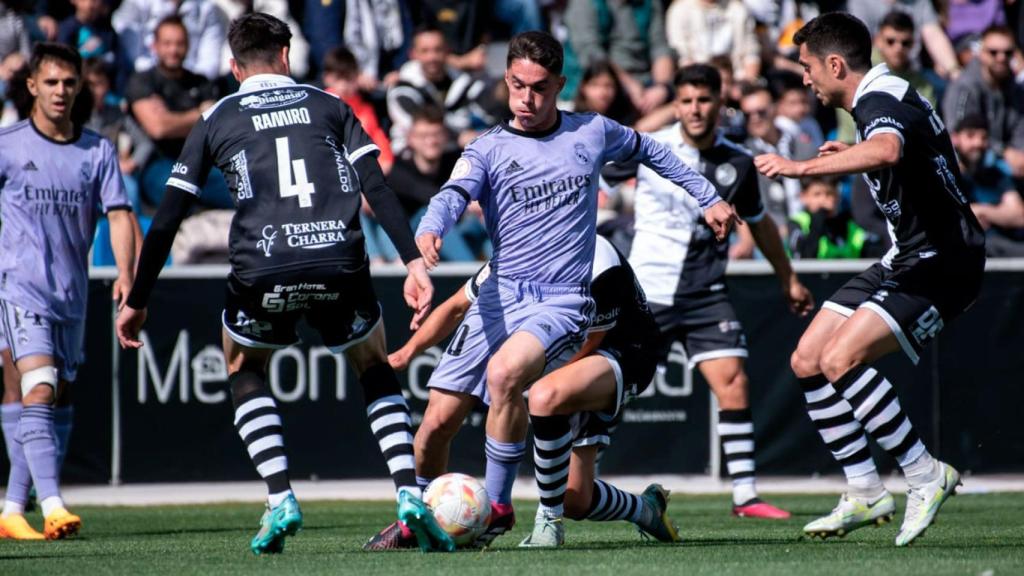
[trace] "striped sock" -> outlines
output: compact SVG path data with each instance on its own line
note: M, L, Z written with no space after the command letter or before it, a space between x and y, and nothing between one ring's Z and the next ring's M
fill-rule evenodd
M849 485L851 495L866 498L873 498L885 490L871 455L866 436L862 427L856 419L851 405L822 374L799 380L804 396L809 416L836 460L842 466Z
M733 483L733 504L739 507L758 498L755 481L754 435L751 410L747 408L736 410L719 410L719 422L717 427L726 461L726 466Z
M20 401L0 405L0 422L2 426L7 453L10 464L10 470L5 499L3 514L18 514L23 513L32 483L30 473L18 431L19 423L22 411L22 405Z
M268 489L268 502L271 508L277 507L292 493L288 471L288 460L284 451L283 426L275 401L264 388L255 391L235 401L235 412L234 425L258 473L265 482Z
M422 498L422 490L416 478L411 414L408 406L401 392L401 387L393 369L386 362L372 366L365 371L360 378L364 391L364 398L370 428L376 439L396 488L396 495L403 490L418 498Z
M609 521L624 520L635 523L640 522L646 510L644 503L641 497L621 490L597 478L594 482L594 487L591 501L587 516L587 520L598 521Z
M564 501L568 478L572 444L572 435L569 417L564 415L542 416L530 416L533 427L535 444L534 449L535 472L540 498L540 505L538 509L538 516L542 513L549 517L562 517L564 513Z
M918 474L907 474L909 482L922 480L921 476L931 476L935 469L933 460L902 409L895 391L889 382L874 369L865 365L858 365L838 379L836 386L852 407L856 418L883 449L895 458L904 471L918 471Z
M485 446L486 465L485 478L485 485L490 501L502 504L511 504L511 492L517 473L519 465L525 455L526 445L525 441L509 443L498 441L487 435Z

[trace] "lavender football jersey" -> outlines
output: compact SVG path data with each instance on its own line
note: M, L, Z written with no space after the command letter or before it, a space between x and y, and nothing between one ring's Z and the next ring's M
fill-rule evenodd
M69 142L58 142L43 136L28 119L0 131L0 298L55 322L70 323L84 318L87 300L88 267L87 256L93 240L97 216L115 208L128 208L116 154L110 142L93 131L83 130L77 139Z
M671 151L647 137L597 114L560 112L558 121L552 128L542 132L524 132L504 123L481 135L468 146L454 168L449 180L432 200L427 213L420 224L416 234L431 233L441 236L453 225L471 200L480 201L493 247L492 269L498 276L542 283L589 285L594 255L598 181L600 168L607 162L637 159L685 189L705 208L720 200L712 184L680 161Z

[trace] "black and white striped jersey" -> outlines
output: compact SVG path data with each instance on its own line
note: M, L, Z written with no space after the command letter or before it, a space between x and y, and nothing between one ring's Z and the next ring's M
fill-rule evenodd
M717 242L711 229L704 220L702 210L687 192L643 166L611 165L601 174L610 182L620 181L634 174L637 178L635 198L635 235L630 253L629 260L650 302L667 306L679 302L725 292L724 278L728 257L727 244ZM732 204L743 219L752 223L763 217L765 212L758 186L757 172L749 152L719 135L711 148L701 151L687 144L683 138L681 125L677 124L649 136L666 145L682 160L712 183L721 197Z
M285 76L267 74L248 77L238 91L207 110L192 131L166 185L199 195L213 165L222 170L237 208L231 225L229 243L231 264L235 275L244 280L274 273L327 265L356 270L365 264L366 257L358 218L361 205L361 181L353 165L363 156L379 152L348 107L335 96L310 86L300 85Z
M888 268L910 266L919 260L940 256L956 256L965 252L977 252L984 244L984 233L959 187L960 175L958 161L948 133L936 111L906 81L891 74L886 65L880 64L871 69L858 85L853 102L853 116L856 122L858 141L864 141L880 134L895 134L902 142L901 157L897 165L863 174L873 198L886 219L893 246L882 260L882 265Z

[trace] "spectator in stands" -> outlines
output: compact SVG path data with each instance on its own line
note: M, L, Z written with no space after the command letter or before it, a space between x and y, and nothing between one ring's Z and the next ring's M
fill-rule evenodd
M396 153L405 149L406 135L412 123L412 115L418 109L429 104L444 109L445 124L455 137L452 141L462 148L475 136L474 118L490 117L486 111L480 108L478 101L486 92L486 82L469 74L447 66L448 44L444 35L437 27L423 26L414 34L409 62L403 65L399 73L399 82L387 93L387 109L392 122L391 134L392 146Z
M11 53L18 52L27 58L30 52L29 35L25 28L25 24L22 15L6 2L0 2L0 59L6 58Z
M962 191L967 197L978 220L987 231L986 251L990 257L1024 257L1024 200L1011 177L1009 169L989 145L988 124L984 116L975 114L964 117L950 135L959 160L962 179Z
M71 0L75 10L73 15L60 22L57 35L57 41L77 49L83 59L98 59L113 70L118 65L117 58L119 51L118 37L110 23L103 0Z
M487 64L487 55L486 44L489 39L488 29L491 25L492 9L491 2L476 0L418 0L413 4L419 8L414 18L420 25L435 28L441 32L445 38L449 50L446 57L448 66L466 72L481 72Z
M991 26L1007 24L1006 15L1004 9L1004 0L951 0L946 3L948 12L946 19L946 32L954 46L961 40L967 37L979 35L985 30Z
M344 22L344 45L354 54L359 65L358 84L361 89L367 92L374 91L387 74L397 69L404 60L408 50L407 36L411 31L408 11L403 0L347 0ZM397 80L396 76L388 79L390 84Z
M668 44L676 51L679 67L695 63L708 63L714 56L728 56L739 81L752 81L760 77L761 67L760 43L755 33L755 20L742 0L674 0L668 10L666 17Z
M841 209L841 202L838 189L834 181L827 178L811 178L804 182L800 196L802 209L791 217L789 227L789 240L788 245L793 259L820 259L859 258L869 235L854 222L850 213Z
M374 107L364 96L360 89L359 79L360 71L354 54L345 47L339 46L328 52L323 63L323 83L326 90L342 99L351 109L367 134L380 150L378 161L385 174L389 172L394 159L390 141L382 127Z
M919 47L922 43L934 63L935 71L944 78L953 78L960 72L959 63L952 45L940 23L936 12L931 0L847 0L847 10L865 23L872 35L876 35L884 18L892 11L900 11L909 14L915 25L915 43L911 55L912 60L918 61ZM916 42L919 37L921 42Z
M342 44L342 37L345 15L345 2L341 0L304 0L302 17L303 21L302 31L309 42L310 59L315 69L310 71L310 75L319 76L323 71L319 68L323 63L327 53L333 48Z
M101 59L89 58L83 62L83 78L92 95L91 101L93 106L89 120L85 123L86 127L101 134L113 143L117 149L120 168L124 180L126 193L136 213L141 215L141 203L138 180L139 169L153 151L153 144L137 124L122 108L120 99L111 91L113 85L110 68Z
M569 36L566 54L565 73L567 80L563 95L572 98L583 72L593 61L607 60L614 66L625 89L633 103L643 115L670 101L673 90L674 59L666 38L663 0L569 0L565 15Z
M230 22L247 13L254 12L266 13L286 23L292 34L289 47L289 67L292 76L297 79L306 79L310 72L310 47L304 35L302 29L291 14L288 0L213 0L225 15L226 21ZM230 75L231 48L225 43L221 55L221 62L220 69L221 75Z
M611 64L606 61L594 61L583 74L574 102L574 110L578 112L596 112L627 126L633 125L638 119L638 112L625 92Z
M875 54L881 59L875 58L875 63L884 62L893 74L907 81L917 92L934 106L938 106L936 88L931 79L922 72L912 56L915 45L915 27L913 19L906 12L892 11L883 18L880 24L878 33L874 37ZM855 140L855 124L851 115L843 109L837 109L838 129L838 140L852 144Z
M142 170L141 183L143 198L154 206L159 204L163 196L166 181L192 127L201 118L201 113L213 104L217 98L215 87L208 79L187 69L184 64L189 44L188 33L181 19L171 15L160 22L154 32L153 52L156 56L156 66L143 72L135 73L129 80L126 95L130 113L154 144L155 150ZM222 176L215 168L200 196L200 201L209 207L228 208L234 207Z
M414 113L408 136L408 146L405 152L397 158L388 179L390 185L397 195L408 217L412 228L416 229L431 199L447 180L459 156L459 152L450 150L448 143L449 136L444 124L444 116L440 109L427 105ZM469 210L457 226L446 235L440 253L443 260L452 261L471 261L476 259L481 238L487 238L477 210Z
M744 145L756 155L768 153L777 154L790 159L807 157L807 152L800 149L801 144L789 134L778 127L776 115L776 97L769 86L761 84L746 84L743 89L740 107L745 118L748 137ZM789 221L791 215L802 209L799 198L801 188L798 179L781 177L772 179L759 175L759 185L766 212L778 223L781 231L785 235L785 223ZM753 252L753 239L748 237L749 233L737 228L741 235L740 241L730 249L730 256L734 258L750 257Z
M1024 88L1015 81L1011 63L1016 47L1012 32L1007 28L998 26L987 29L982 36L981 49L977 58L972 61L956 81L949 86L944 96L942 109L945 122L952 126L958 126L967 116L980 115L987 119L990 143L996 152L1001 153L1016 177L1024 176Z
M159 23L169 16L177 16L183 24L190 40L184 66L190 71L212 80L220 76L222 51L226 40L227 23L223 13L212 0L123 0L120 6L113 14L112 22L128 60L137 72L143 72L156 66L159 57L153 49L155 43L155 32Z
M776 107L777 113L775 123L777 127L790 135L795 141L795 159L802 160L817 156L817 150L824 142L824 137L820 126L811 114L810 92L803 84L801 76L790 72L780 71L771 76L775 92L779 95Z

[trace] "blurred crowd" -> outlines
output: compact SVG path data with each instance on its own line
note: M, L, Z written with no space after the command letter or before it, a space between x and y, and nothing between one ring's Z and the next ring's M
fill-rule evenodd
M1024 256L1024 56L1019 48L1024 32L1024 12L1017 1L977 0L371 0L0 0L0 91L5 102L0 126L25 118L32 101L25 88L26 62L34 41L58 41L77 48L85 60L86 84L75 110L80 122L112 139L118 150L126 187L144 223L159 205L168 175L190 129L208 107L238 87L230 73L226 34L229 21L248 11L268 12L288 22L292 30L291 69L296 79L322 87L347 102L381 150L379 159L414 228L465 146L476 134L509 117L504 76L506 40L522 30L546 29L567 49L562 109L599 112L640 131L670 130L675 122L673 77L680 66L709 62L723 75L722 134L756 154L772 152L796 159L812 158L825 140L855 141L856 133L850 115L821 107L803 83L792 38L803 23L823 11L846 10L863 20L874 35L875 60L907 80L939 110L959 156L964 190L987 233L990 256ZM761 193L794 258L870 258L880 256L890 245L886 223L861 178L796 180L761 178ZM203 208L188 219L174 244L172 263L225 262L232 201L222 176L214 171L201 195ZM445 238L443 260L470 261L489 257L490 248L478 206ZM631 184L601 187L600 231L627 245L632 235ZM397 254L364 202L362 224L372 261L396 262ZM731 258L761 257L741 231L732 238ZM93 264L113 262L98 241Z

